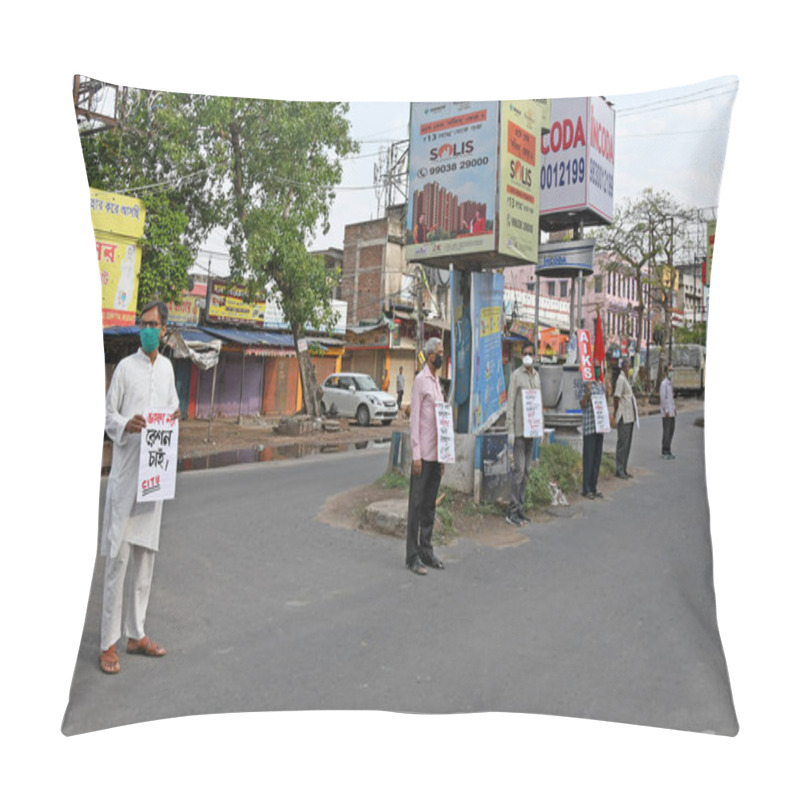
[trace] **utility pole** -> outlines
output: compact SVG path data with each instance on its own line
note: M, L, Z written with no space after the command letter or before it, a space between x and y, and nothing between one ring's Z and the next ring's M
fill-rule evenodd
M416 293L417 315L417 367L419 364L419 357L422 352L424 343L424 321L423 298L423 282L421 272L422 268L421 265L417 265L416 276Z

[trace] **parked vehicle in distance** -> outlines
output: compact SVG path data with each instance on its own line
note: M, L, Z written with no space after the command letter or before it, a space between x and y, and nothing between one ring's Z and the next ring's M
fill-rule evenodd
M326 378L322 385L322 394L321 409L324 416L334 412L339 416L355 418L359 425L368 426L374 420L379 420L384 425L390 425L393 419L397 416L398 410L395 397L381 390L370 375L360 373L333 373Z
M674 373L672 382L675 394L702 396L705 388L705 366L706 352L704 346L696 344L673 344L672 351L672 358ZM649 367L650 379L654 384L657 379L659 372L659 357L664 368L669 357L667 347L661 355L662 348L652 345L650 349Z

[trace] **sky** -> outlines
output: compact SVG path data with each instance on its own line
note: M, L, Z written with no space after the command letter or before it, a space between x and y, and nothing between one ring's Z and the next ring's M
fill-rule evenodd
M800 178L793 142L797 70L795 32L775 0L741 11L692 0L674 0L666 7L616 0L542 4L515 0L463 9L450 2L279 4L263 8L233 0L220 7L145 1L101 7L21 4L10 14L0 55L5 72L3 174L5 301L1 323L6 355L2 402L4 472L4 634L9 645L4 663L5 782L27 796L51 796L69 787L92 787L121 798L140 796L144 787L191 797L229 796L326 797L344 787L351 797L435 797L784 797L796 786L796 659L792 651L800 545L792 524L797 469L790 444L794 370L795 315L789 305L795 266L785 227L771 225L777 213L791 214ZM96 255L70 91L75 72L122 84L177 91L397 103L455 95L493 97L634 96L729 75L739 76L720 195L711 302L705 424L708 493L718 619L742 730L735 740L604 722L518 714L432 716L344 712L218 715L150 723L67 739L59 733L81 640L96 553L105 378ZM618 122L619 145L657 144L645 164L676 142L697 142L690 130L716 127L704 103L685 104L681 128L659 120L660 112L631 114L628 140ZM380 138L404 130L400 115L359 122L359 138ZM424 742L424 768L407 772L408 742ZM757 390L765 380L786 390L762 399ZM352 215L369 217L375 195L364 190L365 207ZM362 175L347 176L347 185L362 186ZM142 774L130 780L131 756ZM695 167L712 157L698 150ZM660 170L675 171L674 156Z
M680 204L705 209L717 206L732 111L738 88L736 76L724 76L694 84L666 87L655 91L630 94L602 94L615 107L615 202L638 196L645 187L670 192ZM343 248L345 225L376 218L379 213L379 203L374 186L374 169L381 160L381 153L397 142L408 140L409 101L349 102L348 118L351 124L351 135L360 145L359 153L344 159L342 180L331 208L328 234L319 231L312 244L312 249ZM210 237L198 259L199 265L205 269L210 256L213 274L227 274L224 235L218 231Z

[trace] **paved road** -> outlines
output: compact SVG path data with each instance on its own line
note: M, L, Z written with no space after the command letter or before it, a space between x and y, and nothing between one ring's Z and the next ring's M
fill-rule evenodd
M386 467L386 451L368 451L181 474L177 498L166 507L147 630L170 650L163 660L121 656L121 674L106 677L97 668L101 575L97 563L63 732L71 734L171 716L248 710L373 709L413 712L525 711L730 734L737 729L715 619L701 427L693 426L694 413L678 417L674 462L660 459L660 419L646 417L634 435L631 463L635 477L606 500L583 501L578 516L527 527L529 541L514 548L496 549L460 540L440 550L447 569L418 578L403 567L404 544L398 539L332 528L314 519L325 497L374 480Z

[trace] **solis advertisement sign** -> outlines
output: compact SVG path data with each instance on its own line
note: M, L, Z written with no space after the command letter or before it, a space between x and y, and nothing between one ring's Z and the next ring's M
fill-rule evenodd
M542 138L541 149L542 155L540 181L540 212L542 216L572 212L590 211L602 220L613 222L613 192L614 184L615 112L607 102L598 97L552 99L550 129Z
M494 249L496 212L498 133L498 101L483 102L411 103L409 162L409 195L407 225L407 260L412 261L454 255L486 252Z
M501 104L500 135L500 149L501 157L499 181L498 236L498 252L535 264L538 256L540 179L539 174L539 153L543 108L533 100L505 102Z
M142 201L137 198L90 189L90 212L95 235L97 256L101 282L102 312L102 327L135 325L141 250L138 244L144 233L145 210Z

